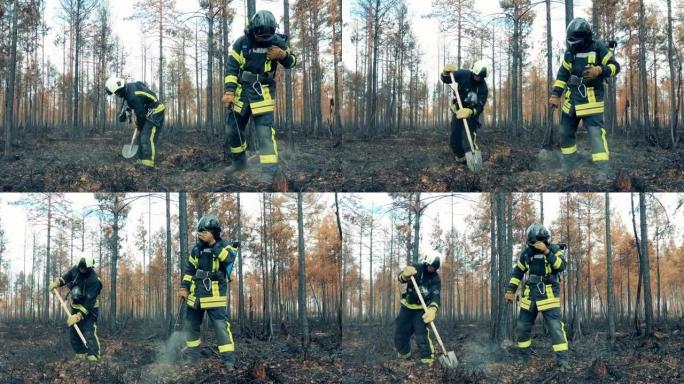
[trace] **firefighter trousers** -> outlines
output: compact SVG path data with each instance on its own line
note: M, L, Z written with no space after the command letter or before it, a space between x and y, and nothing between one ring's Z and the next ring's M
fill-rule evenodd
M598 114L579 117L576 114L574 104L569 113L562 113L561 122L560 138L561 152L564 156L576 156L577 151L576 140L576 134L580 120L586 129L589 135L591 145L592 159L594 163L609 160L609 151L604 122L603 114Z
M258 145L259 158L263 173L272 175L278 170L278 148L276 138L276 133L274 127L274 106L270 105L266 107L255 107L266 101L261 101L249 103L249 96L242 96L240 100L236 101L227 118L228 132L228 146L232 161L244 161L247 144L245 133L245 129L251 116L255 129L256 141ZM264 92L263 96L265 100L268 87L264 85L262 88ZM269 96L268 99L274 103Z
M556 356L557 360L567 360L568 343L566 334L564 324L561 320L561 315L560 308L552 308L542 312L546 325L551 337L553 350ZM521 309L517 319L515 333L516 333L517 345L519 349L528 349L531 345L531 331L539 311L537 309L536 303L533 301L530 306L530 310Z
M454 113L452 113L451 127L450 142L450 146L454 154L460 158L464 157L466 152L470 151L470 146L465 131L463 119L458 119ZM479 149L477 142L477 131L480 126L479 118L471 117L467 119L469 128L473 142L474 149Z
M142 129L140 131L138 135L137 141L139 145L138 156L138 162L143 165L149 167L154 167L157 149L156 148L159 135L164 123L164 111L162 108L161 112L151 114L147 117Z
M398 316L395 321L395 330L394 339L395 347L399 355L403 357L409 357L411 352L410 340L412 335L415 334L415 338L419 351L419 356L424 363L431 363L434 359L434 348L430 338L428 325L423 322L422 316L425 312L421 309L409 309L402 305Z
M218 342L218 351L223 361L228 362L234 362L234 344L232 335L225 308L195 309L188 307L186 309L186 329L187 335L186 346L191 360L197 360L199 357L199 348L201 344L200 333L200 328L204 315L205 311L208 312L209 319L214 329Z
M71 345L77 357L95 361L99 359L100 353L100 344L97 332L97 321L99 309L98 308L94 308L79 322L77 324L87 343L88 347L85 347L74 326L69 327L69 337ZM78 310L72 310L72 314L78 312Z

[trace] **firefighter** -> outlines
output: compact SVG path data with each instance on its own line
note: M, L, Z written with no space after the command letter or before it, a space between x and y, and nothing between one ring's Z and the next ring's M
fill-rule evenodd
M243 35L234 42L225 69L225 93L222 99L223 104L230 109L230 115L227 119L229 133L227 138L232 164L224 170L229 176L243 170L246 165L246 144L244 131L250 117L252 118L258 138L261 168L261 181L269 183L278 170L278 150L274 125L274 116L276 93L275 75L278 63L287 69L293 68L297 61L288 44L288 36L276 33L278 25L272 13L268 11L259 11L252 18Z
M231 243L221 238L221 228L219 220L215 215L207 214L200 219L197 229L198 240L194 246L186 264L179 292L179 296L186 300L186 330L188 334L186 342L189 360L192 364L199 360L200 334L200 327L206 310L213 325L218 341L218 351L227 370L233 370L235 365L234 343L226 310L227 302L227 287L237 253L238 243Z
M81 257L78 264L74 266L48 286L50 291L66 285L70 291L70 315L67 320L70 332L70 342L77 358L97 362L100 358L100 343L97 333L97 322L99 314L99 295L103 285L94 269L94 257ZM73 324L77 324L87 343L87 348L83 344Z
M115 95L123 99L123 104L118 118L120 122L130 121L131 110L135 113L136 121L138 152L138 159L135 164L147 168L154 168L155 164L157 140L164 123L164 117L165 105L159 100L154 92L150 90L146 84L142 82L135 82L127 83L122 79L114 77L110 77L105 84L106 91L108 95Z
M521 253L512 273L505 298L509 302L513 302L515 298L515 293L520 285L524 275L528 274L520 301L520 310L516 325L517 346L522 358L527 359L531 354L531 331L538 313L542 313L553 343L552 347L556 357L558 367L562 370L569 370L568 353L568 343L564 324L561 320L560 301L560 274L566 267L562 245L549 243L550 233L543 225L535 223L529 226L526 232L527 246Z
M562 169L566 174L573 170L579 160L576 143L576 133L580 120L589 133L593 163L599 175L605 177L609 172L609 151L603 115L604 111L604 81L617 75L620 71L620 67L614 56L615 42L609 42L610 48L602 42L594 40L591 25L584 18L575 18L567 25L566 40L567 47L555 80L549 102L554 108L559 108L561 104L560 97L564 95L562 110L560 139L562 158Z
M434 348L430 338L428 324L434 320L440 305L441 280L437 272L440 266L440 259L438 255L433 254L425 256L421 262L405 267L399 275L399 282L407 285L406 292L402 294L400 312L395 321L395 327L394 342L399 358L408 359L411 355L410 338L415 333L421 363L431 365L434 360ZM428 308L424 311L410 278L413 275Z
M479 118L482 113L487 101L488 93L488 88L485 79L487 76L487 66L485 60L481 60L474 63L471 69L457 69L455 64L446 64L441 75L441 79L446 85L451 83L451 73L453 73L455 81L458 83L458 90L463 108L459 110L457 102L454 96L450 109L452 113L451 125L450 146L455 156L456 161L460 163L465 163L466 161L464 145L469 148L464 128L463 119L467 119L472 138L474 149L479 149L477 142L477 132L481 125Z

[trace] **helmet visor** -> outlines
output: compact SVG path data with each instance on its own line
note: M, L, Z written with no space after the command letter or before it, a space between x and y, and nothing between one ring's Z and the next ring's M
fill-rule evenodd
M275 35L275 28L270 26L258 26L253 29L253 31L254 35L257 40L261 42L267 42L273 40L273 39Z

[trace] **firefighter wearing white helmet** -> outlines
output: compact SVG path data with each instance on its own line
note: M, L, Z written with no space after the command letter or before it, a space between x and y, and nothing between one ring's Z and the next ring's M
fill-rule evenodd
M467 119L473 140L473 146L475 150L479 150L478 137L477 132L481 125L479 117L482 113L487 101L488 93L488 88L485 79L488 75L488 68L487 63L483 60L474 61L474 63L470 69L458 69L456 65L452 63L446 64L441 74L441 79L443 83L448 84L452 82L451 77L452 73L458 86L458 92L464 108L458 109L458 104L454 96L450 109L452 113L450 142L450 146L455 156L455 160L460 163L466 163L466 148L470 147L465 141L464 128L463 119Z
M139 146L137 157L136 165L148 168L154 168L157 149L156 148L159 135L164 123L164 117L165 105L160 101L155 93L143 82L134 82L126 83L123 79L116 77L109 77L105 83L105 90L108 95L115 95L124 100L118 118L120 122L125 123L126 121L131 122L131 111L135 116L137 133L136 140Z
M97 334L97 321L99 314L99 295L103 285L94 269L95 261L92 256L82 255L76 264L60 277L53 281L49 286L50 291L65 286L70 290L69 298L71 314L67 320L70 333L70 341L76 358L91 361L98 361L100 357L100 341ZM87 348L82 342L73 324L77 324L87 342Z
M440 258L438 253L432 252L424 255L420 262L405 267L399 275L399 281L403 284L407 284L406 290L402 295L400 312L396 320L394 338L395 346L399 358L408 359L411 355L411 348L410 341L411 337L414 333L421 363L431 365L434 360L434 348L430 340L428 324L434 320L440 305L441 280L437 272L440 266ZM427 311L423 310L417 293L411 281L412 275L415 280L428 307Z

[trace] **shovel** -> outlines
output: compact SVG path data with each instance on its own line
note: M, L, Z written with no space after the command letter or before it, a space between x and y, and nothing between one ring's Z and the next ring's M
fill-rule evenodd
M61 306L66 314L67 316L71 316L71 314L65 302L59 294L60 293L53 291L51 292L53 292L60 302ZM77 324L72 324L75 329L83 344L86 349L88 348L87 343L80 329Z
M138 145L134 143L138 133L138 132L137 128L136 130L135 128L133 136L131 140L131 143L123 146L122 151L121 153L124 158L129 159L133 157L137 154L138 149Z
M481 171L483 167L482 157L479 149L475 149L472 139L467 119L463 119L464 126L466 134L470 147L470 151L465 153L467 165L472 172L477 173ZM463 108L459 93L458 92L458 84L455 79L452 71L450 74L452 82L449 84L456 98L459 109Z
M453 351L447 351L445 347L433 321L429 323L434 334L442 350L443 354L437 358L441 366L448 369L453 369L457 367L458 363L457 357ZM423 310L427 312L427 307L424 300L419 287L416 282L413 276L411 276L411 281L421 303Z

